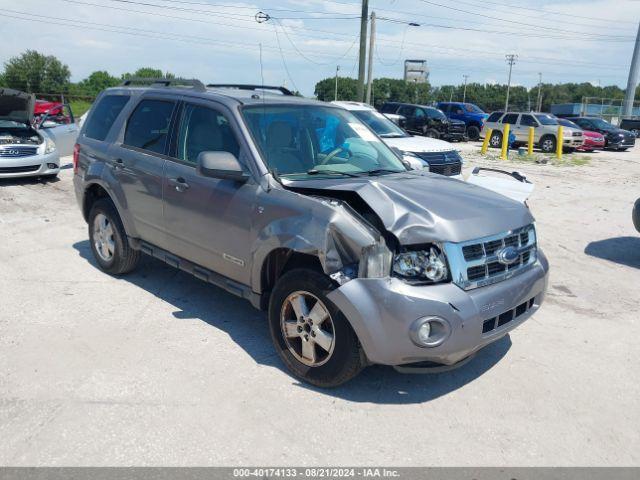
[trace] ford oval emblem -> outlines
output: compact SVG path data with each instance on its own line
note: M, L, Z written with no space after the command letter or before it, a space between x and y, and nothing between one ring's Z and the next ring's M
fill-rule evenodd
M497 258L500 263L504 265L509 265L515 263L519 258L519 253L517 249L513 246L509 246L499 250L497 253Z

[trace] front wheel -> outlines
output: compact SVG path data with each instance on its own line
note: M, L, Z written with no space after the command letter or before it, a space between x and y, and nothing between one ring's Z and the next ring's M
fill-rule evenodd
M473 125L467 127L466 134L469 140L473 141L477 141L479 139L480 135L480 130L477 126Z
M429 138L439 139L440 138L440 134L437 130L433 129L425 129L423 135Z
M313 270L297 269L288 272L279 279L270 297L269 312L269 325L273 343L279 356L290 371L297 377L311 384L321 387L334 387L344 383L356 376L364 366L357 337L343 313L327 299L327 295L333 288L332 282L324 275Z

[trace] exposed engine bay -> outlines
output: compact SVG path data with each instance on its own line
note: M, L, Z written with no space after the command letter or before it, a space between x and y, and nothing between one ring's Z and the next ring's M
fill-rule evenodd
M0 123L0 145L40 145L44 141L42 137L34 128L25 126L5 127Z

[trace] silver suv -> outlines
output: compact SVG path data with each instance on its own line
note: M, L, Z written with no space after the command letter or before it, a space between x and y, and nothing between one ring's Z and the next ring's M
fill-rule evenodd
M538 246L533 217L524 205L482 188L425 171L407 171L397 155L352 113L333 105L300 98L279 87L225 85L206 86L194 80L180 86L164 79L149 86L137 86L134 80L101 93L81 130L74 156L74 184L79 205L88 224L90 244L99 267L109 274L122 275L133 270L144 252L247 300L267 312L273 343L280 358L294 375L317 386L331 387L353 378L366 364L455 366L525 321L541 306L547 282L548 262Z
M492 147L499 148L502 143L502 134L505 123L510 125L510 130L515 136L515 146L528 144L529 127L534 127L534 144L542 151L546 153L555 152L557 148L558 122L556 117L547 113L525 112L521 113L515 112L493 112L483 125L483 132L492 129L491 137L489 142ZM581 146L584 140L582 130L563 126L563 149L572 150Z

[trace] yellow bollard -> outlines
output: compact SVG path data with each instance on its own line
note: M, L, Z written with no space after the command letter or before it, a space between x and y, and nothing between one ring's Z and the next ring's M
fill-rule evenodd
M490 139L492 132L492 128L491 130L490 128L486 130L485 136L481 149L481 154L486 154L488 147Z
M509 140L509 136L510 126L508 123L504 125L502 142L501 157L499 157L503 160L507 160L507 155Z
M557 137L557 144L556 155L558 159L562 159L563 149L563 126L559 124L558 128Z
M528 144L528 154L530 157L533 153L534 135L534 127L529 127Z

